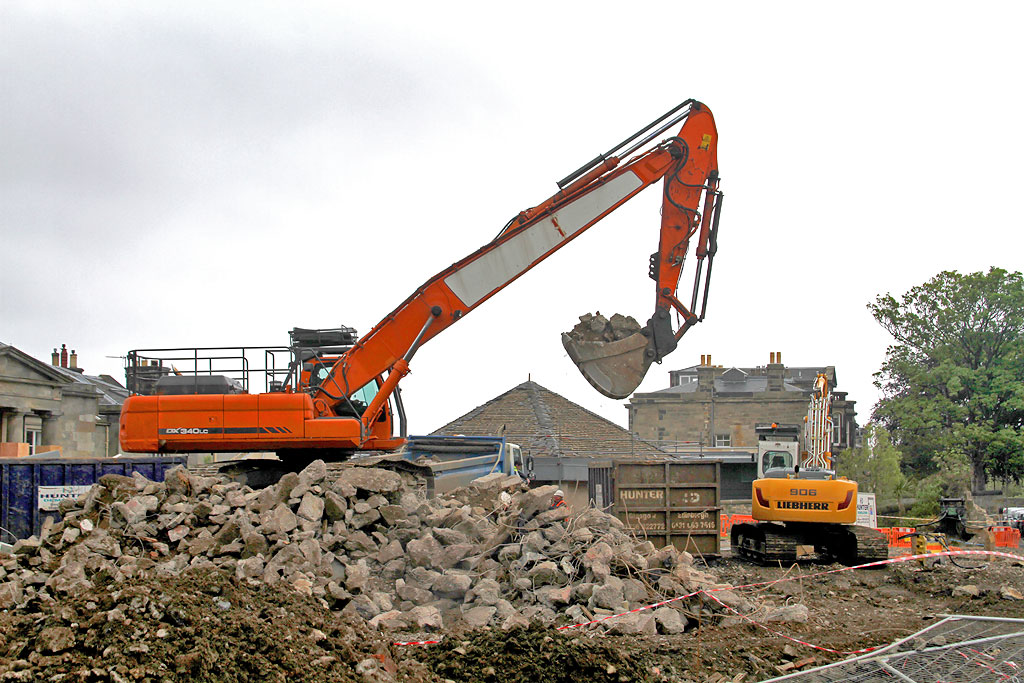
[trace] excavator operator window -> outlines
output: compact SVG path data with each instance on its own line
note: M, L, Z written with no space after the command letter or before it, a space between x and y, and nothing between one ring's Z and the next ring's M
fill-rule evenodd
M762 471L766 472L772 470L793 470L792 454L786 451L766 451L762 457Z
M355 417L360 417L370 403L377 394L379 387L376 379L369 382L351 395L349 401L356 411ZM351 415L351 410L346 402L338 405L339 415Z

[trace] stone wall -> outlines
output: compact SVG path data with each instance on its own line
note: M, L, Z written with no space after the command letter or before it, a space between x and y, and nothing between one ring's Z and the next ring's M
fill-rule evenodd
M753 427L758 423L802 423L807 410L807 397L795 392L766 393L749 397L720 397L704 392L697 394L635 395L629 406L630 430L640 438L660 442L697 442L713 447L715 435L728 435L733 447L757 448L757 436Z

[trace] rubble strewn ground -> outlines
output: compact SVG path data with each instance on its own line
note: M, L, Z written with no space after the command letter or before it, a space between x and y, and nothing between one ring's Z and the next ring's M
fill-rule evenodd
M1023 573L1009 562L976 568L900 566L891 570L839 574L736 592L720 576L738 585L799 570L759 568L725 559L710 569L684 553L630 536L615 518L595 510L546 509L554 486L524 490L518 479L494 473L442 498L424 500L395 472L361 466L332 471L317 462L261 491L176 469L163 484L109 474L78 501L63 503L64 520L15 545L13 557L0 561L0 680L106 681L405 680L578 680L581 671L591 680L709 680L714 676L758 680L797 660L791 643L737 617L736 612L797 637L845 650L879 643L920 628L924 615L951 611L1014 615L1023 608L1014 596ZM576 629L557 631L555 627L589 621L709 587L734 612L703 595ZM395 646L394 640L442 639L437 646ZM816 663L837 657L812 651Z

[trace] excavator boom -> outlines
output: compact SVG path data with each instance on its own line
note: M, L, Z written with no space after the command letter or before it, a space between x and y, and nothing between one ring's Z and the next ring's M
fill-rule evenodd
M656 283L654 313L644 328L630 338L609 344L563 338L570 356L590 383L607 396L624 399L639 385L649 366L671 352L685 331L704 317L712 263L717 247L717 232L721 203L717 157L717 131L711 111L701 103L689 99L561 181L556 195L514 217L494 239L429 279L334 362L325 378L306 394L265 394L255 397L177 396L130 397L122 414L121 441L125 451L279 450L336 448L346 450L395 447L400 442L391 434L388 405L416 350L652 184L664 180L659 250L651 256L649 274ZM697 262L693 290L687 303L677 297L678 284L692 241ZM356 402L355 394L374 384L377 392L365 403ZM678 132L660 141L662 135L678 126ZM245 422L245 427L228 426L230 420ZM672 330L672 312L681 322Z

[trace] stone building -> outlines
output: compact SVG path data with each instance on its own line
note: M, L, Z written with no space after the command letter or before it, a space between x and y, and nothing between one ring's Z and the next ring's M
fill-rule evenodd
M51 363L40 361L12 346L0 342L0 447L5 455L25 455L60 449L62 457L109 457L119 454L118 430L121 405L127 396L127 391L110 375L90 376L77 367L77 357L73 350L69 356L65 345L59 353L55 348Z
M766 366L740 368L711 365L710 356L702 356L702 364L670 372L670 387L655 392L634 394L628 405L630 431L642 439L651 441L667 452L693 451L694 446L746 448L756 449L757 437L754 428L757 423L802 423L806 414L811 390L818 373L826 374L833 393L832 409L835 452L855 445L857 430L855 401L849 400L846 392L835 390L837 382L835 366L786 367L781 360L781 354L772 353Z

